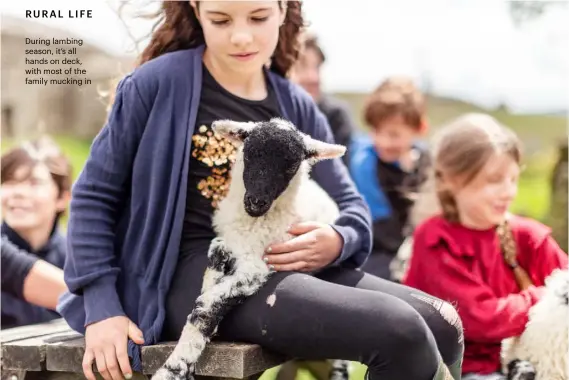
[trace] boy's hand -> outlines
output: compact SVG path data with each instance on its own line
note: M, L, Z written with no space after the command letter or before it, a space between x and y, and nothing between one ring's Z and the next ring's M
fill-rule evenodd
M325 267L337 259L343 247L343 239L330 225L316 222L307 222L292 225L287 232L297 236L286 242L270 245L267 249L264 259L268 266L277 271L303 271L310 272Z

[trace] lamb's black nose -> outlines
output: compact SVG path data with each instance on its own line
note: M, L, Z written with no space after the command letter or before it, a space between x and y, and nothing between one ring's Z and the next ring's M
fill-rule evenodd
M268 204L269 203L266 199L249 195L247 195L246 199L249 204L255 208L260 209L261 209L265 208Z

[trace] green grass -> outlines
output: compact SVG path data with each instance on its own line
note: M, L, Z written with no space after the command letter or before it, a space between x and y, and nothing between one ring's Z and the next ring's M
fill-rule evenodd
M364 365L356 362L352 362L353 366L351 370L350 379L353 380L363 380L367 367ZM280 367L275 367L271 369L266 371L265 371L259 380L274 380L277 374ZM315 379L310 372L304 369L302 369L297 372L296 380L315 380Z

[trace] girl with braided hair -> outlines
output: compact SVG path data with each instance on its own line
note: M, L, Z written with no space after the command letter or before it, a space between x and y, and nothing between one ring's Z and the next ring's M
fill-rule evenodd
M463 379L503 379L500 369L500 344L503 339L521 334L528 320L528 311L540 298L544 289L544 281L555 268L567 268L567 256L550 235L550 229L537 221L510 214L508 210L516 194L521 162L521 144L515 133L488 115L482 114L467 114L458 118L440 130L434 144L433 157L434 172L423 197L416 202L416 209L423 219L414 233L412 255L404 283L455 305L462 320L464 331L465 350L463 366ZM428 204L438 204L440 210L433 216L427 217ZM439 303L429 298L424 298L425 302Z

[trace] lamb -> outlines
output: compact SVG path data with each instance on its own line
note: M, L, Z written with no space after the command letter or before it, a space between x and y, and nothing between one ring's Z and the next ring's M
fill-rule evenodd
M502 343L502 355L503 371L508 374L508 380L569 380L569 342L569 270L556 269L546 280L545 295L529 310L529 320L524 331L520 336L506 339Z
M212 129L217 133L236 142L238 146L235 161L231 170L231 182L226 196L220 203L213 217L213 223L217 236L211 243L208 253L208 266L204 275L201 292L182 332L180 340L165 363L153 376L154 380L173 379L192 379L196 364L206 345L215 333L222 318L230 309L261 288L272 273L262 258L267 246L273 243L282 242L293 238L286 231L291 224L306 221L334 223L339 215L338 207L331 197L309 177L310 167L321 160L340 157L347 151L344 146L322 142L298 131L294 125L282 119L275 118L261 123L220 120L212 123ZM347 368L347 361L337 361L336 367Z

